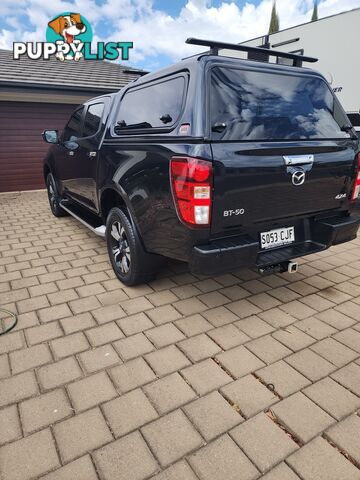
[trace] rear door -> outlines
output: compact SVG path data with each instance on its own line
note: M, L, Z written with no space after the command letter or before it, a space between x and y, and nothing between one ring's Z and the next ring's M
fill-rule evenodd
M211 69L209 111L212 149L214 161L214 199L212 217L212 234L231 233L241 230L256 230L258 225L273 224L280 225L283 218L285 227L289 218L342 208L347 205L351 187L351 178L357 144L351 137L351 132L340 130L349 122L343 110L327 85L320 76L280 71L275 73L267 68L248 70L226 66L216 66Z

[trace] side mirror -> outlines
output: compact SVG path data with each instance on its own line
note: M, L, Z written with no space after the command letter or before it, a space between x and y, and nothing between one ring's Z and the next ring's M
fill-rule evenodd
M52 144L58 144L59 142L58 130L46 130L42 132L42 137L45 142Z

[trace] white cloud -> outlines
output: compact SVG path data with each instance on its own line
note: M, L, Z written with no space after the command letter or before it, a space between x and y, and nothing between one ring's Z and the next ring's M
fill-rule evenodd
M63 0L56 0L46 3L41 0L1 0L0 12L11 15L13 30L11 28L0 30L0 47L11 48L13 41L43 41L47 23L51 17L62 11L72 10L83 14L93 24L96 41L134 41L134 48L130 59L139 65L146 64L147 68L157 64L160 56L165 55L174 61L197 52L199 48L185 45L184 40L190 36L218 39L230 42L238 42L266 34L268 29L272 0L263 0L256 6L248 2L241 8L235 2L224 1L215 8L210 0L187 0L177 17L154 8L152 0L109 0L98 6L94 0L78 0L74 2ZM280 27L285 28L309 21L312 10L313 0L277 0L277 8L280 18ZM360 6L360 0L324 0L319 2L319 16L323 17ZM19 14L26 14L31 27L20 28L16 20ZM101 26L105 20L106 30Z
M112 20L116 29L107 37L112 40L121 39L134 41L135 48L132 54L132 59L138 63L166 53L173 61L204 49L188 46L184 42L187 37L193 36L203 38L219 39L230 42L237 42L267 34L273 0L264 0L257 6L247 2L241 9L235 2L223 2L217 7L212 7L211 2L204 0L189 0L176 18L161 11L151 10L139 18L124 17ZM280 27L285 28L309 21L311 17L313 5L312 0L277 0L277 8L280 18ZM360 0L326 0L319 3L319 16L325 16L360 6Z
M13 33L13 32L6 30L1 30L0 33L0 48L3 49L10 49L13 42L17 40L16 39Z

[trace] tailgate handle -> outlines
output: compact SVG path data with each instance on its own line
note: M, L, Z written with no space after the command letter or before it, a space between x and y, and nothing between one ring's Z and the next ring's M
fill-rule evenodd
M310 164L312 165L314 161L314 156L315 155L312 154L308 155L301 155L287 156L283 156L284 161L286 166L303 165Z

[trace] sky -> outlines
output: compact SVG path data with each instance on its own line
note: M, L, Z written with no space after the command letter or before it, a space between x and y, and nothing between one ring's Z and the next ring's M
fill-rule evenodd
M83 15L91 23L94 33L93 42L101 41L134 42L134 47L130 52L130 59L126 66L133 66L152 71L172 63L182 58L204 50L203 47L188 46L184 42L187 37L196 37L236 43L266 34L268 29L273 0L94 0L0 0L0 48L12 49L13 41L45 41L45 34L48 22L62 12L69 11ZM281 29L310 21L313 7L313 0L276 0ZM318 5L319 18L355 8L360 6L360 0L319 0Z

